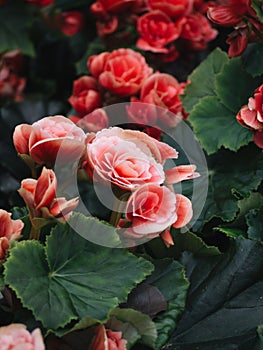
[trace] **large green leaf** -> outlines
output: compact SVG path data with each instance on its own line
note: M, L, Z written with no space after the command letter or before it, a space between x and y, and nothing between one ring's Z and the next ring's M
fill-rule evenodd
M159 349L166 343L174 331L178 321L184 310L187 292L189 285L189 283L185 276L185 271L182 265L178 262L171 259L164 259L154 261L155 269L152 275L147 278L148 283L157 287L165 297L168 303L168 309L160 314L155 320L158 336L156 343L156 348Z
M233 221L239 209L238 196L242 197L248 197L251 191L256 189L260 184L263 177L263 162L262 151L260 150L252 144L242 148L236 153L226 150L222 150L210 158L210 184L208 194L204 208L201 215L194 226L194 230L198 229L206 222L214 217L218 217L226 221Z
M19 242L11 251L10 256L5 264L5 281L17 294L24 306L32 310L36 319L41 321L46 328L55 329L65 326L70 320L88 317L102 321L107 319L109 311L117 306L119 302L124 302L128 294L135 285L143 280L152 270L152 264L142 258L138 258L122 249L111 249L96 245L83 238L78 234L67 224L58 224L47 239L46 246L42 246L39 242L29 241ZM112 235L113 228L102 224L98 220L80 215L75 215L82 224L79 226L98 234L103 230Z
M231 150L235 151L242 146L247 144L251 141L253 136L250 130L243 127L237 122L235 113L229 109L221 102L217 96L209 96L204 98L196 105L191 113L189 120L197 137L200 142L201 146L205 149L208 154L214 153L223 146Z
M225 64L221 73L216 76L216 93L219 98L226 107L228 108L236 115L241 107L248 102L248 98L253 95L254 90L260 83L259 79L255 79L244 69L241 58L232 58L229 62Z
M221 72L224 66L228 61L228 57L226 53L217 48L210 54L207 57L190 75L188 78L192 84L187 85L185 93L181 98L185 109L188 113L191 113L195 105L199 103L202 98L209 96L215 96L215 78L217 74Z
M246 69L253 77L260 76L262 75L263 59L263 45L261 44L255 43L257 44L250 44L244 55L243 59L246 67Z
M252 77L244 66L241 58L230 59L220 49L216 49L203 61L189 77L190 83L187 87L182 99L185 110L190 113L189 121L202 146L208 154L214 153L223 146L228 149L236 151L242 146L247 145L252 139L252 132L240 126L236 120L236 116L240 108L247 103L249 97L253 95L254 89L260 84L260 80Z
M25 54L33 56L34 54L34 48L30 39L27 26L28 26L30 19L26 10L25 6L21 3L15 1L14 3L8 2L5 4L1 5L0 16L0 53L11 50L19 49Z
M190 288L187 300L186 309L180 321L173 337L170 341L171 346L166 348L173 350L193 350L197 349L208 350L217 350L244 349L241 345L245 343L250 339L257 339L256 329L262 323L263 305L262 293L263 283L262 273L263 261L263 245L257 242L239 238L232 243L233 244L228 252L222 256L201 258L186 254L183 260L187 270L187 274L190 280Z

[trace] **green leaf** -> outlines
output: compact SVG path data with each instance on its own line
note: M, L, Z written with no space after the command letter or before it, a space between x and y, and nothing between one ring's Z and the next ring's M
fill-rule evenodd
M192 84L186 86L186 90L184 94L181 98L186 112L191 113L195 105L199 103L202 98L215 95L215 79L216 75L220 73L225 65L229 60L227 54L218 48L210 54L207 57L190 75L188 78Z
M246 220L248 227L248 238L255 240L263 241L263 207L259 208L250 210L246 216Z
M163 258L167 257L174 258L179 258L184 251L192 252L196 255L206 256L215 255L221 254L217 247L212 246L208 246L200 237L193 233L189 231L184 233L179 232L175 229L173 227L171 231L173 238L174 242L174 246L166 247L161 239L162 238L157 238L148 242L146 246L150 250L150 254L156 258Z
M31 241L18 242L10 252L10 256L5 264L5 280L16 293L21 300L23 305L32 311L37 320L41 321L46 328L55 329L65 326L71 320L78 320L88 317L103 321L107 319L109 311L126 300L128 294L135 285L143 280L152 271L152 264L142 258L138 258L122 249L111 249L96 245L83 238L73 230L68 223L66 224L58 224L47 239L45 248L39 242ZM85 227L86 231L92 230L98 235L102 229L110 234L112 229L92 218L86 218L82 215L75 215L74 221L78 219L81 224L79 227Z
M11 50L20 49L22 53L27 55L34 56L34 48L29 36L27 27L30 21L30 19L26 11L26 7L18 2L12 3L11 1L9 5L8 1L6 4L1 5L0 18L0 53Z
M243 218L247 213L249 211L252 209L254 209L263 206L263 196L261 193L257 192L252 192L249 196L238 202L238 206L240 210L239 215L239 219Z
M216 93L218 97L226 107L232 111L236 115L242 106L248 102L248 98L253 95L255 88L259 85L259 81L251 76L244 68L240 57L238 58L232 58L229 62L225 64L221 73L216 76Z
M222 150L210 158L210 182L208 194L204 208L201 214L193 228L194 231L199 230L202 225L214 217L218 217L227 222L234 220L239 210L239 202L235 194L239 193L241 197L248 197L253 190L257 189L260 184L263 177L263 162L262 151L260 150L252 144L242 148L236 153L226 150Z
M244 61L247 72L251 74L254 77L260 76L262 75L263 57L263 45L261 44L256 43L254 44L249 44L248 48L243 56Z
M142 313L138 311L131 309L123 309L117 308L112 310L110 314L110 319L106 325L111 329L117 331L122 331L122 337L128 341L128 350L137 342L146 345L152 349L155 349L155 343L157 336L156 326L149 316Z
M165 296L168 303L168 309L158 316L155 321L158 333L156 344L157 349L160 349L168 340L174 331L178 321L183 312L185 306L186 296L189 285L189 283L185 276L185 271L182 265L178 262L171 259L164 259L154 261L155 269L152 275L147 278L146 282L157 287L163 294Z
M23 218L28 215L28 212L26 207L14 207L14 209L13 207L11 211L12 213L12 219L19 219Z
M210 154L214 153L223 146L231 150L235 151L242 146L247 144L252 141L253 135L251 131L243 127L237 122L235 113L229 109L215 96L208 96L202 98L200 102L194 108L191 113L189 120L198 139L201 145L209 155Z
M214 153L223 146L228 149L236 151L242 146L247 145L252 139L252 135L251 131L241 126L236 120L236 116L240 108L248 102L248 98L253 95L254 89L260 84L260 80L252 77L244 67L241 58L234 58L230 60L220 49L216 49L201 63L189 77L191 83L187 87L184 94L181 98L185 109L190 115L189 121L202 146L208 154Z
M215 227L213 228L216 232L217 231L221 232L225 234L229 237L234 238L236 238L240 236L246 237L246 235L244 231L240 229L235 228L223 227Z
M210 257L194 257L189 254L185 254L183 262L186 267L188 277L190 280L190 289L188 295L186 308L184 314L179 322L175 333L170 342L171 346L166 349L189 350L197 349L208 350L221 350L240 349L239 346L245 342L251 337L257 338L256 329L262 322L263 299L262 296L263 280L262 276L263 254L263 245L254 241L238 238L233 243L228 252L222 256Z

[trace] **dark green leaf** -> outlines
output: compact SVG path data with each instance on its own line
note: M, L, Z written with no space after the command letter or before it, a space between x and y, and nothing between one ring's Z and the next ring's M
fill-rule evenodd
M263 241L263 207L259 208L250 210L246 216L246 220L248 227L248 238L255 240Z
M216 93L221 102L236 115L242 106L248 102L248 98L253 95L255 88L259 85L259 81L251 76L243 67L242 63L241 58L232 58L223 68L222 72L216 76ZM233 131L234 134L234 128Z
M261 76L262 75L263 57L263 45L261 44L250 44L246 52L245 53L243 59L244 57L245 68L249 74L250 73L253 77Z
M187 291L189 286L189 283L185 276L185 272L183 266L179 263L171 259L164 259L154 261L155 269L152 275L147 278L147 283L154 285L162 292L169 304L168 309L158 316L155 321L158 333L158 337L156 343L156 348L159 349L165 344L174 331L178 321L184 309Z
M235 113L229 109L215 96L208 96L203 98L198 104L197 103L191 113L189 120L200 143L207 153L210 154L214 153L223 146L231 150L235 151L244 145L247 145L252 139L253 135L251 131L243 127L237 122Z
M110 310L117 306L119 302L124 302L128 294L135 285L143 280L152 270L151 263L141 258L136 257L122 249L111 249L96 245L83 238L72 229L69 224L58 224L47 239L46 248L37 242L31 241L20 242L10 251L10 256L5 264L5 280L21 299L24 306L32 310L37 320L41 321L46 328L55 329L65 326L70 320L76 320L88 317L105 321ZM82 215L75 215L74 220L79 220L81 228L85 227L86 231L93 230L94 234L99 234L102 229L112 235L112 227L104 225L94 218L86 218Z
M128 341L128 350L137 341L148 346L152 349L155 349L155 343L157 336L156 327L154 323L149 316L142 313L136 310L130 309L123 309L117 308L110 312L110 319L107 324L110 329L118 331L122 331L122 337Z
M156 258L163 258L168 257L175 258L179 258L184 251L192 252L197 255L208 256L221 254L217 247L206 245L204 241L200 237L189 231L184 233L179 232L175 229L171 230L174 242L174 246L171 246L167 249L163 242L160 238L153 239L146 245L150 252L150 254Z
M215 78L217 74L221 72L224 66L228 61L228 57L226 53L217 48L198 66L188 78L190 80L191 84L187 86L185 93L181 98L185 109L188 113L191 113L195 105L199 103L202 98L209 96L215 96Z
M213 257L199 258L194 257L186 253L183 262L186 266L188 276L190 280L190 289L188 295L186 309L179 323L175 333L171 341L171 346L166 349L191 350L198 349L211 350L222 350L239 349L239 345L248 340L252 335L256 336L256 327L262 323L263 301L262 295L263 281L262 277L263 255L263 245L254 241L238 238L233 244L228 252L222 256Z
M27 13L25 7L22 3L16 2L12 4L12 2L1 5L0 16L0 53L11 50L20 49L23 54L34 56L34 48L30 39L28 31L28 26L30 22L30 18Z
M227 236L232 238L236 238L240 236L246 237L246 233L240 229L235 228L221 227L215 227L214 230L217 231L221 232L227 235Z
M206 222L215 217L219 217L225 221L230 221L234 220L238 212L239 208L238 206L239 202L236 197L235 192L240 194L241 197L248 197L252 190L257 189L260 184L263 177L263 162L262 151L260 150L252 144L247 147L242 148L236 153L225 150L220 151L217 154L210 158L210 184L207 199L202 213L194 227L194 232L198 229Z
M20 219L28 215L28 212L26 207L15 207L13 208L12 209L12 219Z

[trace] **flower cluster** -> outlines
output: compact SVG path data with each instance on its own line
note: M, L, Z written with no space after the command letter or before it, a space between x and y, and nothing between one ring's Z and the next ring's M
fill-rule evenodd
M166 237L170 237L169 241L172 242L169 232L171 226L178 228L185 226L189 222L192 217L192 208L191 201L183 195L178 195L174 193L170 185L176 183L199 176L195 171L195 165L190 165L178 166L164 171L164 165L166 160L172 158L178 158L178 152L170 146L151 137L140 131L126 130L116 127L103 130L94 135L88 135L87 144L87 158L84 163L84 167L93 180L105 184L110 183L127 192L131 192L125 210L125 218L118 223L122 228L125 224L125 229L120 230L121 234L130 239L137 239L145 237L155 237L166 232Z
M187 115L184 111L179 95L183 93L185 88L186 83L179 83L176 78L168 74L155 72L148 65L143 56L139 53L131 49L120 49L110 52L106 52L96 55L90 56L87 63L89 71L92 76L82 76L74 81L73 92L68 101L78 114L78 116L71 116L70 119L75 122L79 122L82 118L82 126L89 131L97 131L102 128L107 127L109 122L106 115L100 107L116 102L131 101L130 105L127 109L129 120L138 124L148 124L152 126L159 123L163 126L174 127ZM160 109L153 106L162 107L164 112L160 113Z
M237 121L243 126L253 131L254 135L254 142L258 147L263 148L263 85L261 85L254 91L254 96L249 98L248 104L244 105L240 110L237 115Z
M164 171L164 164L167 159L178 159L178 152L170 146L151 137L143 132L132 130L127 130L116 127L108 128L96 133L86 133L63 115L44 118L32 125L24 124L16 126L13 137L17 152L29 163L28 158L33 159L33 164L53 166L59 151L62 156L56 159L60 163L60 158L67 163L71 160L77 160L92 180L106 186L110 184L129 194L129 199L125 210L126 216L125 220L129 227L124 234L131 239L137 237L154 237L168 230L172 226L179 228L185 226L190 220L192 216L192 208L190 200L181 195L174 194L171 185L198 176L193 165L178 166ZM53 171L43 167L42 172L38 180L32 179L23 179L19 192L27 206L33 227L43 226L49 218L66 220L79 203L76 198L68 201L62 197L56 197L57 185L56 177ZM44 220L39 224L38 217Z
M119 31L126 38L129 34L127 27L132 26L136 27L138 39L137 38L136 45L139 49L157 54L164 61L173 61L179 56L180 52L194 50L203 50L207 47L207 43L216 37L217 31L211 27L211 25L206 16L206 12L208 3L202 0L195 1L183 0L178 1L172 0L167 1L155 0L149 0L145 1L141 0L125 1L99 0L91 5L91 10L97 20L97 29L100 36L106 39L109 35Z
M228 53L230 57L240 56L245 50L249 42L257 41L260 38L262 41L262 35L263 27L261 22L252 6L251 0L221 0L217 5L209 6L208 11L208 18L218 25L230 27L234 27L234 31L228 36L227 42L230 46L229 47Z

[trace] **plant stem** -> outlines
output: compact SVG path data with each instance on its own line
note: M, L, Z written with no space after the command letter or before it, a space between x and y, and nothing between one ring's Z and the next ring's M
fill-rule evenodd
M130 195L130 193L124 193L120 198L116 197L114 197L113 209L111 215L109 222L112 226L117 227L119 221L121 217L123 212L126 205L126 202L128 198Z
M39 240L40 234L40 228L38 228L33 225L32 224L31 229L29 239L34 240L32 239L36 240Z

